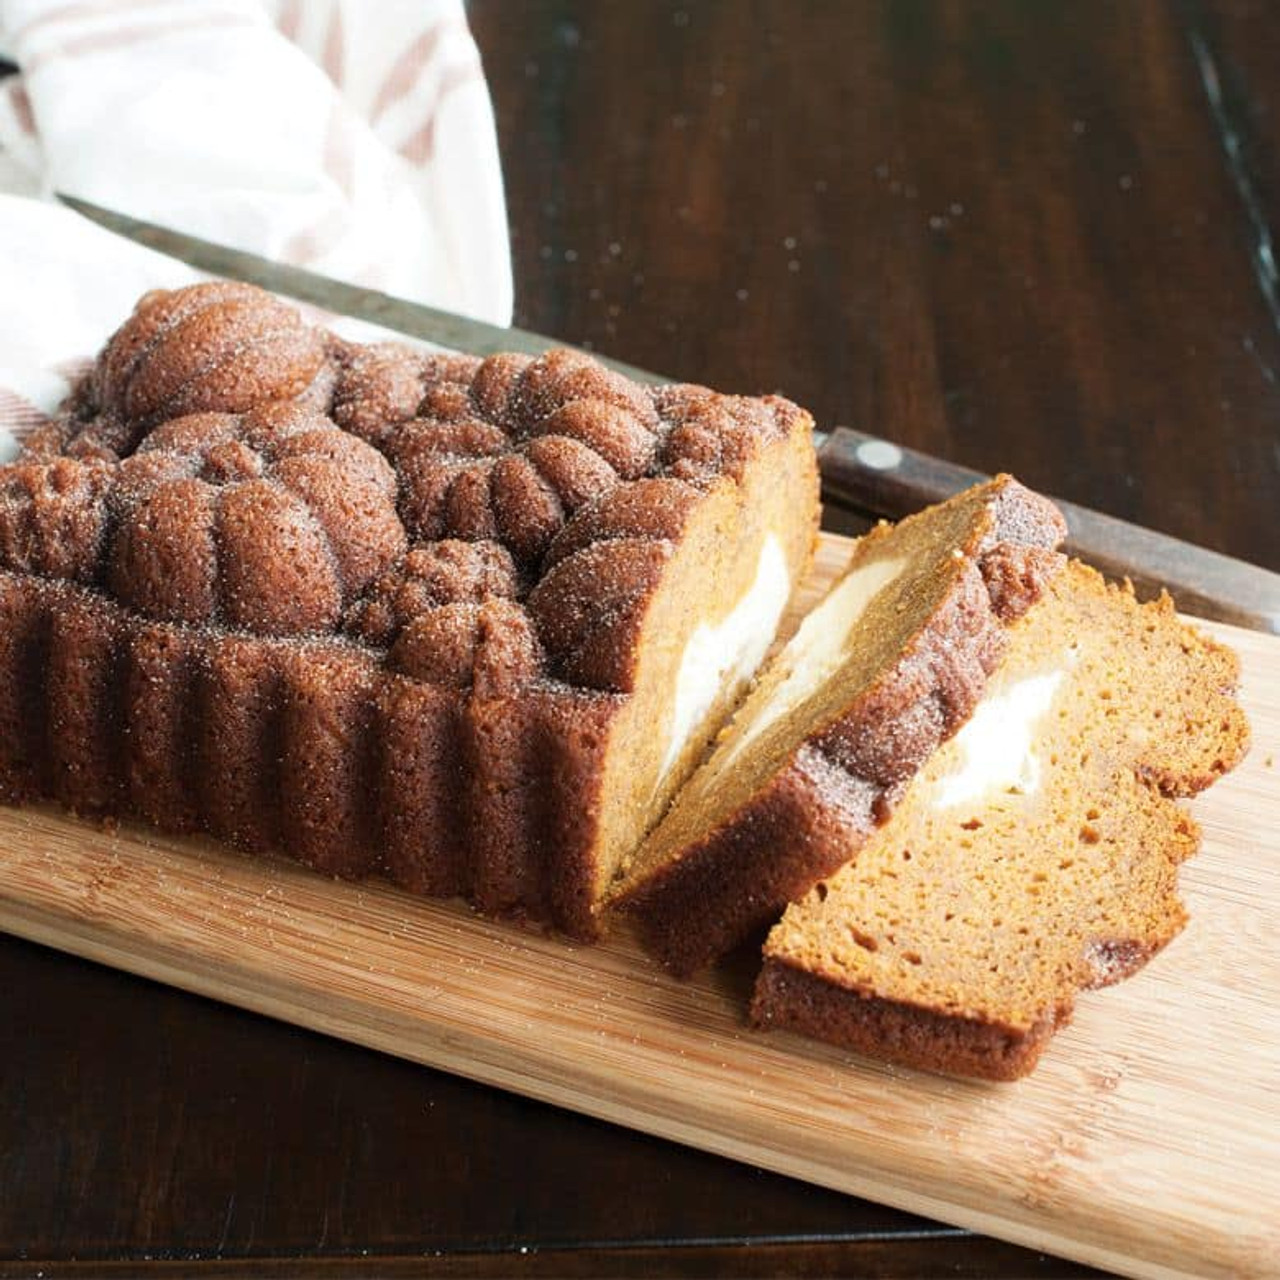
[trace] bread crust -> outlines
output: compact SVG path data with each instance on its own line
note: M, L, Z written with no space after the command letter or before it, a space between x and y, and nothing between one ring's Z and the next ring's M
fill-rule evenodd
M974 1019L959 1018L837 986L824 979L778 959L766 958L757 982L751 1008L751 1021L758 1030L778 1027L908 1067L995 1081L1013 1081L1032 1071L1060 1022L1051 1013L1025 1032Z

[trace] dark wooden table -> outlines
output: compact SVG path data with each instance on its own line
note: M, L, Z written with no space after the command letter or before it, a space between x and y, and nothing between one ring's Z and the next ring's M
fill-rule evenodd
M743 390L781 389L813 409L821 424L853 424L986 470L1010 468L1031 484L1280 569L1280 337L1273 235L1280 209L1280 42L1269 3L926 3L474 1L469 9L496 99L515 251L519 322L678 376ZM1084 1275L1085 1269L540 1106L7 939L0 943L0 1274L211 1273L647 1274Z

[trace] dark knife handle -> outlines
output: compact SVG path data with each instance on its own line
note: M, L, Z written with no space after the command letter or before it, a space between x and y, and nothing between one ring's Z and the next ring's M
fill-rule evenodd
M1280 574L1056 498L1070 529L1066 549L1112 577L1128 577L1143 598L1167 589L1179 608L1187 612L1265 632L1280 633ZM834 430L821 446L819 456L824 492L829 498L890 519L898 519L988 478L984 474L842 427Z

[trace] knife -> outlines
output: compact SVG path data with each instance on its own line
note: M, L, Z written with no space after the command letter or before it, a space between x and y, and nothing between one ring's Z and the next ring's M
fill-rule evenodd
M109 230L209 273L254 284L276 293L436 344L479 355L511 350L534 355L569 344L519 328L499 326L343 282L128 216L61 193L58 198L72 209ZM1280 574L1056 498L1070 528L1066 550L1113 576L1129 578L1144 597L1166 589L1181 610L1261 631L1280 634ZM899 518L988 478L982 474L842 426L830 432L815 432L825 497L872 515ZM591 351L590 356L635 381L654 384L671 380Z

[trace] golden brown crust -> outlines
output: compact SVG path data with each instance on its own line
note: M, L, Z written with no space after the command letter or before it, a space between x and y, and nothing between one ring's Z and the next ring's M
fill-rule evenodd
M1059 1023L1052 1013L1028 1031L1015 1032L982 1021L953 1017L901 1003L869 997L833 986L823 978L767 957L757 981L752 1008L753 1023L761 1030L779 1027L901 1065L995 1081L1013 1081L1031 1072Z
M0 470L0 563L18 572L78 582L92 582L98 574L108 532L108 499L113 471L105 462L57 457L48 461L19 462Z
M367 345L341 344L336 349L336 366L332 397L332 415L341 428L371 443L379 444L393 428L426 412L441 420L451 420L466 413L467 385L479 366L479 360L463 356L432 356L394 342Z
M629 692L637 658L626 634L641 614L646 600L659 583L673 547L668 540L616 538L599 541L558 562L530 596L529 605L539 632L565 678L581 686Z
M124 631L123 621L110 606L89 594L71 591L49 614L47 665L44 674L44 692L48 729L47 744L52 796L68 807L87 813L108 813L117 810L121 801L121 781L118 770L121 748L119 650Z
M600 788L619 713L635 678L639 632L691 513L755 470L789 431L808 448L809 419L784 401L754 402L636 385L577 352L477 357L425 353L394 343L359 347L305 324L293 308L248 285L217 283L143 297L53 422L15 464L0 467L0 795L15 802L52 794L77 810L137 814L171 831L203 830L250 849L278 847L334 875L387 873L417 891L466 895L487 910L529 910L584 935L593 932ZM686 454L663 450L676 427L732 421L733 444L699 465L695 485L670 478ZM797 520L813 517L817 489L795 483Z
M108 568L108 582L117 599L149 617L178 622L230 625L265 634L302 634L332 630L344 606L403 555L407 540L394 508L395 477L385 459L366 444L338 430L330 420L287 405L271 405L244 415L202 414L175 418L154 429L117 469L116 501L119 508Z
M533 362L494 356L477 366L467 391L437 405L418 404L409 419L382 432L381 443L395 459L403 478L402 512L413 536L424 539L451 537L499 539L522 564L537 563L559 531L584 506L626 481L640 479L654 468L661 425L649 394L585 357L567 352L553 352ZM395 400L401 413L409 401L406 394L379 392L379 401Z
M375 809L368 804L376 747L373 696L381 673L367 655L334 649L306 653L295 648L283 654L280 684L280 735L286 747L281 756L281 844L301 861L331 875L354 879L378 871L382 848Z
M11 804L24 803L51 792L46 745L47 735L34 729L45 722L44 676L48 666L49 616L43 600L50 588L47 583L32 577L0 573L0 801Z
M542 650L526 612L511 602L496 597L476 602L463 601L442 605L409 622L389 653L389 666L420 681L476 692L478 696L516 692L541 676L544 664Z
M479 603L490 598L517 600L523 595L521 579L510 553L499 543L487 540L472 542L449 539L413 547L393 569L375 579L365 596L349 611L345 623L348 633L374 647L389 647L407 624L436 608L455 603Z
M304 324L295 309L254 287L230 282L213 282L171 292L155 291L142 296L132 316L109 341L95 367L90 385L93 405L102 415L102 437L119 451L129 448L142 428L165 419L200 412L240 413L265 402L292 398L308 389L324 361L324 341L319 332Z
M123 658L125 665L124 705L129 708L129 743L124 764L130 806L147 821L158 827L181 833L197 830L201 826L193 746L197 730L191 720L193 710L189 693L196 678L195 662L201 645L184 630L162 624L140 625L129 639Z

